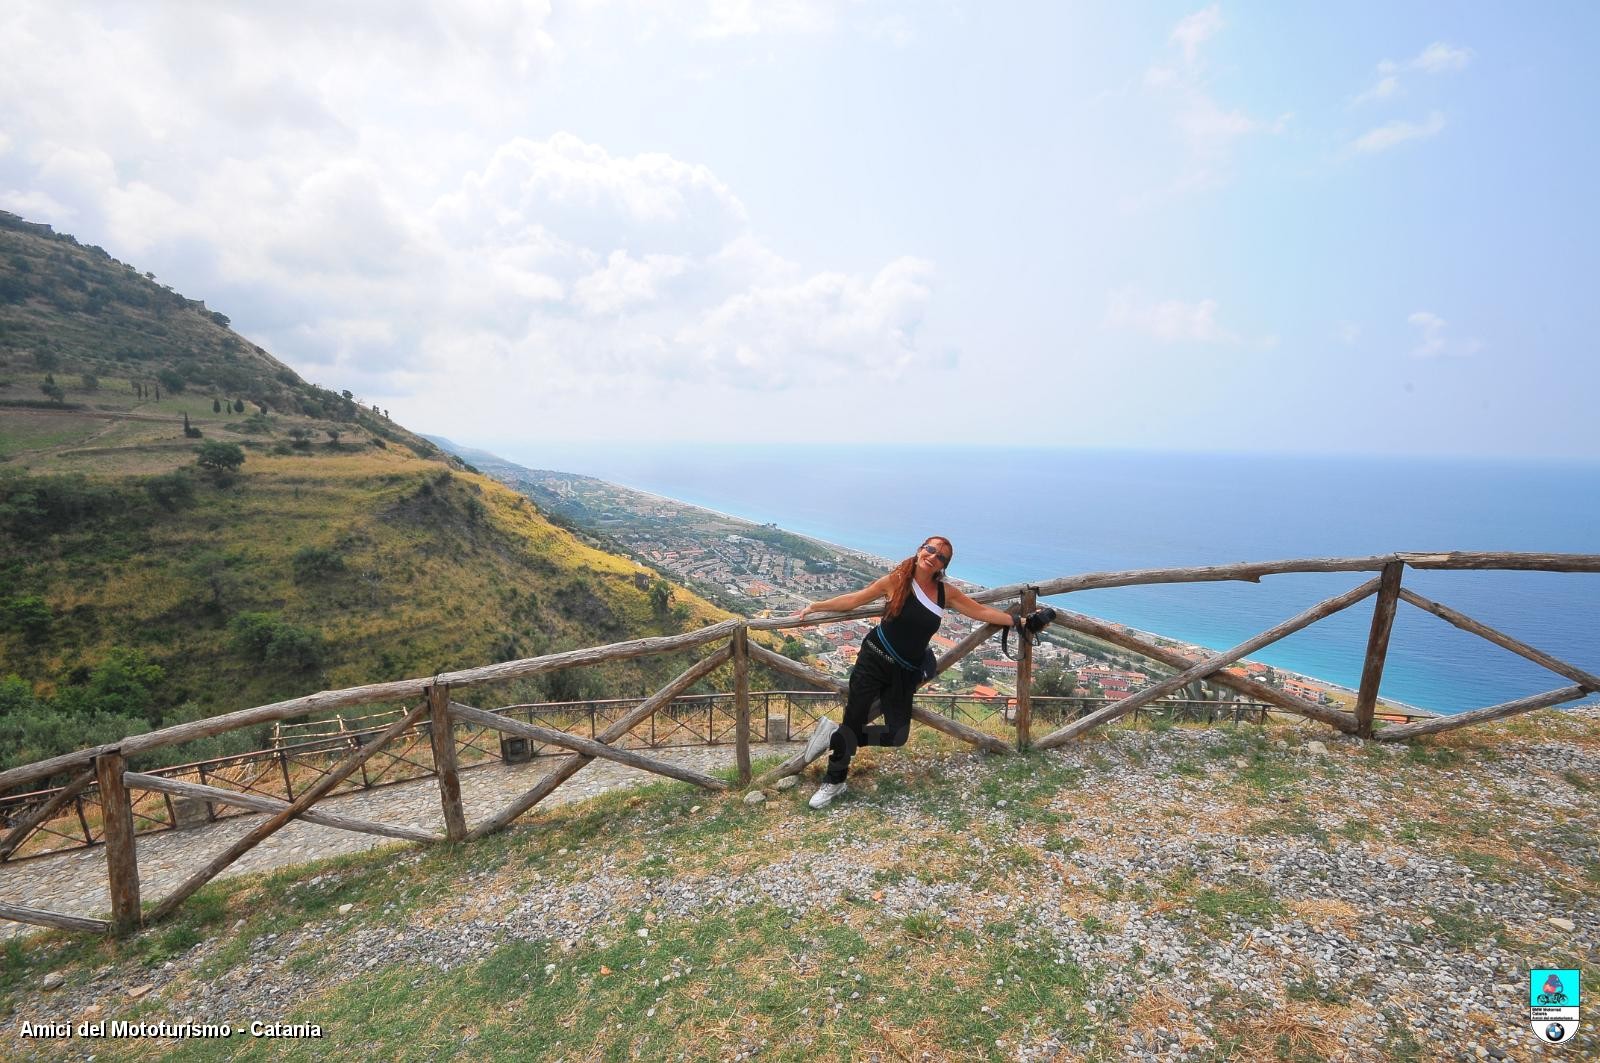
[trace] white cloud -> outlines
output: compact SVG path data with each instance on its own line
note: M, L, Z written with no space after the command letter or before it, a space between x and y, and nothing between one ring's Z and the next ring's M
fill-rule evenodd
M671 151L615 150L575 131L511 135L540 127L527 119L563 51L552 35L549 5L493 0L441 7L405 0L369 16L295 0L266 9L150 4L109 14L98 8L27 2L0 9L0 183L0 204L90 239L228 313L241 330L317 381L379 399L394 412L431 410L441 396L491 387L506 408L575 410L574 401L710 381L732 393L857 376L890 382L914 367L949 368L946 344L930 359L919 334L935 293L931 263L889 254L849 272L789 261L759 240L740 196L709 166ZM898 15L839 2L713 5L709 10L728 34L822 32L849 16L864 30L903 40L910 29Z
M1434 112L1425 123L1418 123L1402 120L1394 120L1371 130L1355 140L1351 145L1356 151L1368 153L1383 151L1412 140L1429 138L1441 132L1446 124L1442 113Z
M1461 48L1440 42L1431 43L1422 53L1406 64L1408 68L1431 73L1437 73L1465 69L1474 53L1470 48Z
M1408 316L1408 323L1418 331L1418 343L1410 352L1411 356L1417 358L1468 357L1482 349L1481 341L1474 339L1452 339L1446 336L1446 321L1429 311L1417 311Z
M1108 326L1118 330L1131 332L1165 343L1193 342L1208 343L1233 343L1240 339L1235 333L1221 326L1217 320L1218 303L1213 299L1203 299L1193 303L1176 300L1150 300L1129 287L1110 294L1105 319Z
M1442 42L1434 42L1413 58L1404 61L1384 60L1377 65L1377 81L1371 87L1354 97L1351 103L1360 104L1384 100L1395 96L1402 87L1402 75L1409 73L1437 74L1462 70L1468 65L1475 53L1469 48L1456 46Z
M698 30L698 36L713 38L751 36L764 33L821 33L833 29L836 23L835 4L818 0L709 0L704 19Z
M1215 3L1185 17L1178 22L1170 33L1169 40L1179 45L1187 63L1194 64L1200 46L1224 27L1220 4Z
M1171 121L1186 154L1179 172L1160 191L1130 192L1120 197L1124 209L1138 210L1154 203L1227 182L1231 174L1232 155L1236 144L1246 137L1263 133L1279 134L1288 126L1289 114L1268 122L1216 101L1208 84L1201 49L1225 26L1219 5L1213 4L1180 20L1169 33L1169 43L1182 51L1182 61L1152 65L1145 70L1144 84L1162 106L1170 109Z
M869 279L834 273L817 274L796 283L754 288L727 299L673 339L720 378L753 387L778 387L801 382L818 383L857 378L899 378L919 360L916 336L931 295L932 263L907 256L890 263Z
M626 309L654 302L660 296L663 284L684 273L691 266L688 258L682 256L651 254L635 260L623 249L610 252L606 265L578 280L573 289L574 302L587 314L596 315L614 314Z

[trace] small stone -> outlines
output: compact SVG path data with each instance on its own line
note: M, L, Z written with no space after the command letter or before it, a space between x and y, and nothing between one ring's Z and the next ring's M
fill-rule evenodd
M81 1017L86 1021L91 1021L100 1017L103 1013L104 1009L102 1005L98 1004L92 1004L84 1009Z
M353 903L347 903L340 905L338 910L339 914L344 915L348 914L352 911L354 906Z
M146 984L141 986L135 987L128 991L128 998L131 1000L137 1000L148 994L154 988L153 984Z
M642 939L649 937L649 931L645 928L641 928L636 931L636 936Z
M695 805L690 808L689 812L692 814L701 811L702 806L698 805Z
M799 777L791 775L782 779L776 784L775 789L779 791L784 791L795 788L799 783Z
M41 983L41 987L46 991L53 990L60 987L65 981L64 975L59 972L51 972L45 976Z
M759 790L752 790L744 797L744 803L751 805L759 804L765 801L766 797L765 793Z
M1547 920L1551 925L1561 930L1569 933L1575 931L1575 923L1568 919L1557 917L1551 917Z
M1305 747L1307 752L1317 755L1326 755L1328 752L1326 745L1320 741L1314 740L1307 743Z

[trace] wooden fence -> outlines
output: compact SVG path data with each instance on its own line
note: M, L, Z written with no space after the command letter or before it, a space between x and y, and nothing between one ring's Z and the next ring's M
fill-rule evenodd
M0 837L0 856L13 852L32 832L93 785L97 789L111 903L110 919L91 919L0 901L0 918L63 929L122 932L162 919L233 862L296 817L386 837L428 842L473 840L503 829L596 759L606 759L713 791L768 785L807 766L803 751L753 781L750 760L750 662L757 661L774 671L843 695L846 683L753 642L748 634L876 616L876 608L813 618L732 619L684 634L592 647L432 676L314 694L179 725L0 772L0 793L63 774L69 782ZM1056 747L1201 680L1363 738L1395 742L1564 703L1600 690L1600 678L1400 586L1405 568L1600 573L1600 555L1481 553L1400 553L1357 558L1291 560L1193 568L1094 573L984 590L972 598L1026 613L1042 598L1095 588L1214 581L1258 581L1264 576L1291 573L1373 572L1377 575L1222 653L1197 661L1116 626L1062 609L1055 624L1135 652L1176 672L1118 702L1106 704L1036 739L1032 735L1032 647L1019 644L1012 742L919 704L912 716L926 725L992 754ZM1569 681L1567 685L1502 704L1375 730L1374 717L1394 614L1401 600L1542 666ZM351 707L398 701L412 706L376 734L371 733L290 801L127 770L128 757L241 728ZM591 738L475 707L464 700L469 691L569 668L713 647L706 655ZM146 911L140 902L134 792L186 797L268 813L267 817ZM1325 706L1226 670L1247 655L1376 595L1362 676L1353 711ZM624 736L675 702L693 683L732 663L736 784L625 748ZM443 834L312 810L317 804L394 742L428 743L441 801ZM470 829L462 802L454 728L468 724L565 749L567 754L527 792ZM984 624L938 660L942 673L1002 629Z

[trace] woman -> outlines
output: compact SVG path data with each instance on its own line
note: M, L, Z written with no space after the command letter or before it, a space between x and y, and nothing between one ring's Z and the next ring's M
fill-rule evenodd
M1016 620L1011 614L977 603L958 589L946 586L943 577L953 555L953 547L945 537L931 537L908 559L864 589L811 604L796 614L797 620L822 612L848 612L881 598L888 599L881 622L864 638L850 677L842 727L826 717L818 721L806 751L808 763L826 749L832 750L823 782L808 804L819 810L845 791L849 762L861 745L902 746L908 738L913 694L923 678L923 663L930 641L941 625L946 604L973 620L1010 627ZM868 724L880 707L885 721L880 725Z

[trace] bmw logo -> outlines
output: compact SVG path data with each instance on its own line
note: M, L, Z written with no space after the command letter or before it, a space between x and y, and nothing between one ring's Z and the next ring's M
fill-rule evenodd
M1564 1037L1566 1032L1562 1023L1556 1022L1551 1022L1546 1027L1544 1032L1547 1040L1553 1043L1560 1042Z

